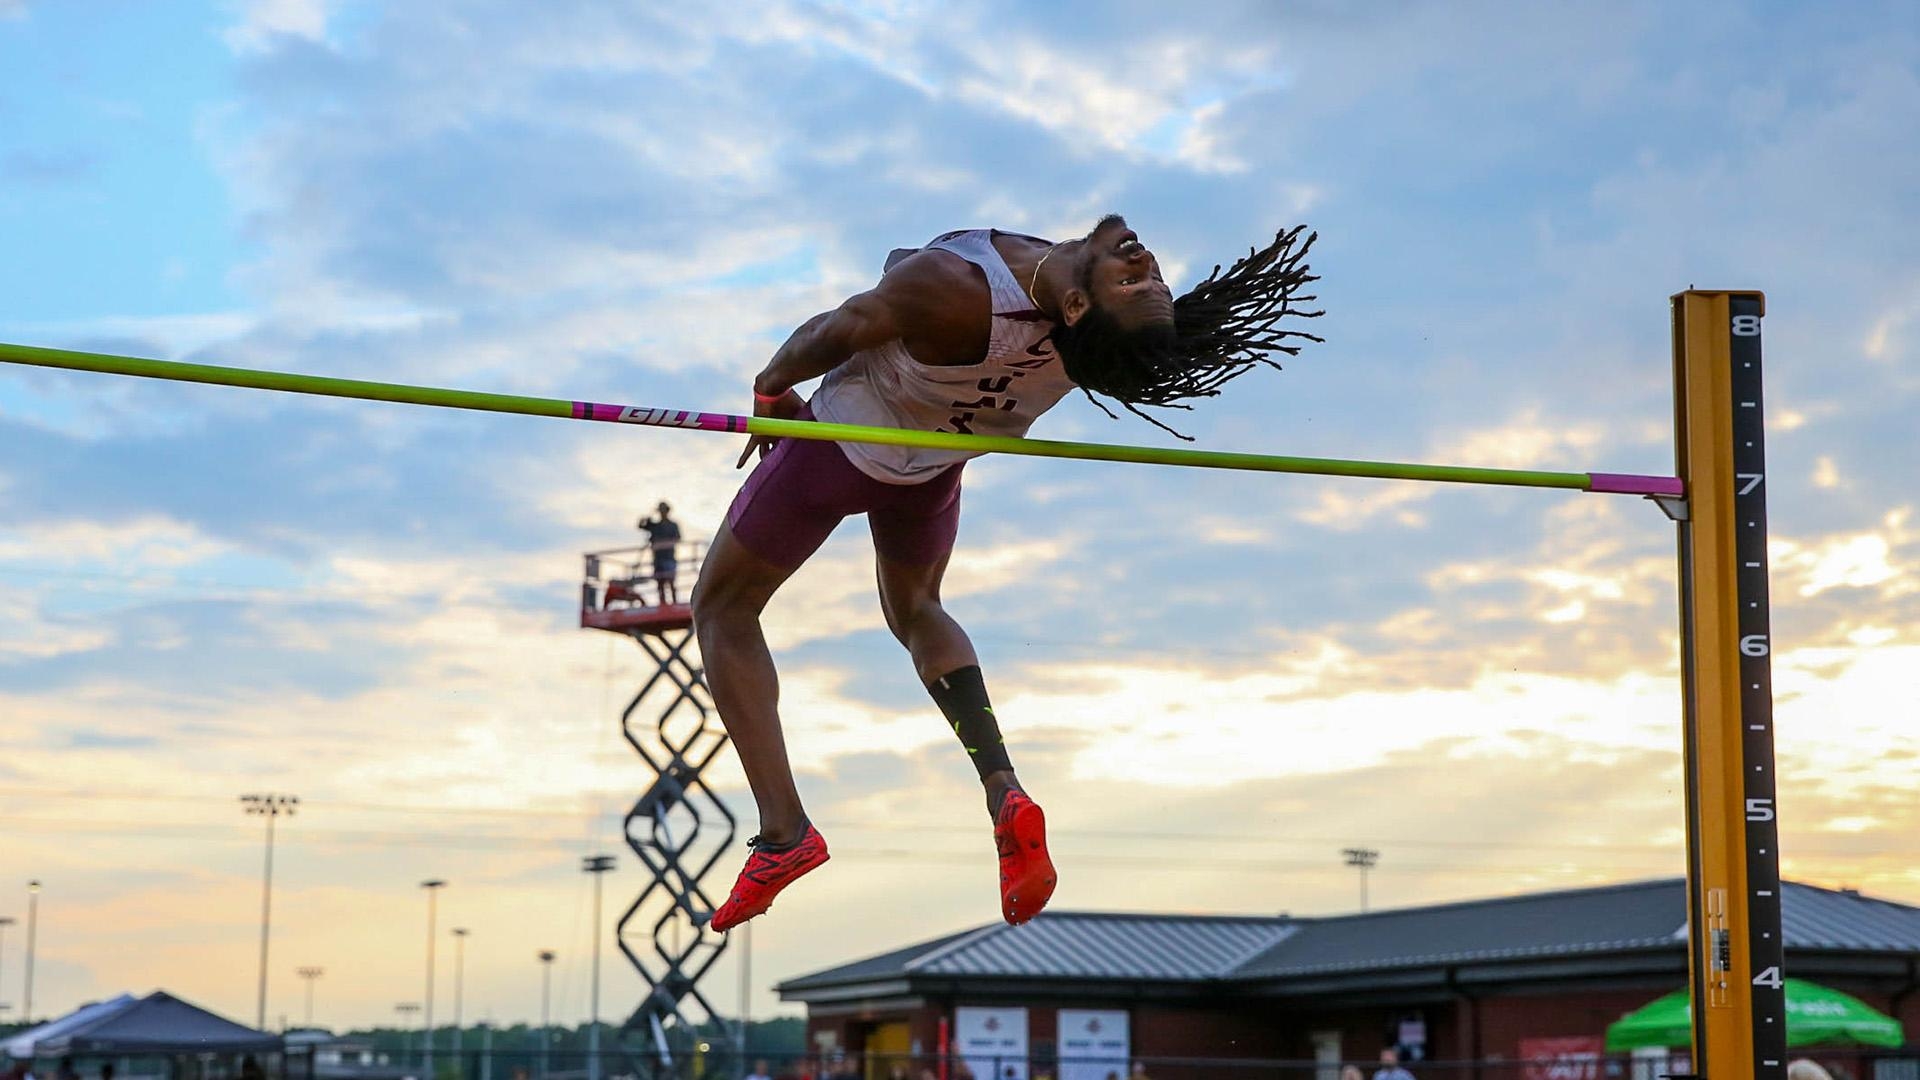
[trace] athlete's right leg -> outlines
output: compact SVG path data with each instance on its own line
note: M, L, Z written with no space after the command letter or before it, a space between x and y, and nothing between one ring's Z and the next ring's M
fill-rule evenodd
M759 621L767 602L797 568L783 567L755 554L735 537L730 526L723 525L708 551L692 594L694 625L709 691L741 762L757 804L760 820L759 835L771 845L788 843L798 835L805 818L787 754L778 709L778 676Z
M814 553L848 511L848 462L835 444L788 439L759 464L737 496L705 560L691 599L706 679L721 718L739 754L757 804L761 826L745 866L726 899L713 914L708 926L722 932L767 910L781 890L829 859L825 841L806 819L789 762L778 713L778 678L760 623L761 612L779 587Z

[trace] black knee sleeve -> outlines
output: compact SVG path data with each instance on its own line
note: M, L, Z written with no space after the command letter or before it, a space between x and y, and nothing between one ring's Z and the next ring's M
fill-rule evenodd
M927 689L967 751L979 775L983 778L994 772L1011 770L1012 766L987 694L981 669L977 666L968 666L936 679Z

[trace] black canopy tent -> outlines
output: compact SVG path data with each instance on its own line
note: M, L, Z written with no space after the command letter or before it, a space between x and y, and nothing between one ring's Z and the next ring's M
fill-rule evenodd
M35 1042L33 1050L35 1057L58 1057L72 1055L118 1055L215 1053L226 1054L279 1052L283 1046L282 1037L233 1022L160 990L147 996Z

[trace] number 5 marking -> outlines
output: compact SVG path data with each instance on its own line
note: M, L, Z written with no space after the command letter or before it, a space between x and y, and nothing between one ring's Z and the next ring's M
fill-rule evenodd
M1766 822L1775 820L1775 813L1771 799L1763 798L1748 798L1746 802L1746 820L1750 822Z

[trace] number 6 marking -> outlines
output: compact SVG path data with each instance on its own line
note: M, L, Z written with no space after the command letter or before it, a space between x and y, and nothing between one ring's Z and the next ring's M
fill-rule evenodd
M1751 657L1762 657L1768 654L1769 646L1765 635L1755 634L1742 637L1739 644L1740 651L1743 655Z

